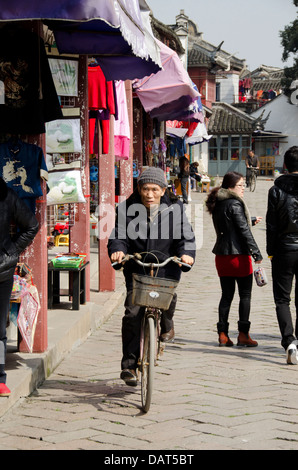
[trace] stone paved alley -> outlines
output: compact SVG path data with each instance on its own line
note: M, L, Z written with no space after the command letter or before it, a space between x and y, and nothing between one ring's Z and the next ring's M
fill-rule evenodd
M259 342L258 349L218 348L216 328L218 303L220 295L219 283L214 264L214 256L211 252L215 237L210 216L203 211L203 243L197 254L197 261L192 271L183 275L178 292L179 302L175 317L175 342L168 345L156 372L151 410L145 415L140 408L140 386L130 389L119 379L121 350L120 328L123 309L121 303L112 316L81 345L68 354L52 374L31 396L23 398L0 419L0 449L69 450L77 449L94 450L166 450L179 451L202 450L239 450L298 449L298 404L297 400L298 367L286 365L285 356L281 346L272 296L270 266L265 251L265 220L252 230L264 256L263 266L268 269L269 285L260 289L254 283L251 319L251 336ZM252 215L261 215L265 218L268 189L274 182L259 178L256 193L245 192L245 199ZM237 337L237 311L238 295L236 295L230 317L230 337L235 341ZM191 206L204 203L206 195L193 191ZM122 282L122 274L118 273L118 284Z

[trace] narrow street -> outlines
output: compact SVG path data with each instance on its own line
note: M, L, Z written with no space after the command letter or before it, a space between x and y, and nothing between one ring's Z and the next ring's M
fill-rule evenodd
M203 243L197 254L197 261L191 272L183 275L178 292L178 305L175 317L176 340L168 346L156 370L152 406L145 415L140 409L140 386L130 389L120 380L121 338L120 333L123 308L121 304L108 321L79 347L71 352L36 392L21 401L4 415L0 422L0 449L53 450L103 450L107 451L152 450L190 451L195 450L279 450L298 449L298 405L295 399L298 381L298 366L287 366L281 345L272 295L270 265L265 250L265 219L268 190L273 182L264 178L258 179L256 193L245 192L245 199L252 215L261 215L264 221L252 229L262 252L270 284L261 288L254 284L251 320L251 336L259 342L258 348L218 348L216 325L220 289L212 252L215 236L210 216L203 210ZM236 293L230 317L230 337L237 343L238 297ZM192 206L205 203L206 193L192 192Z

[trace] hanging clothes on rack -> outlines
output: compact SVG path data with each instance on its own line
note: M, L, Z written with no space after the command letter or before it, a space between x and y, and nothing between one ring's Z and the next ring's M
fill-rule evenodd
M7 26L0 29L0 78L4 91L0 105L0 133L19 134L38 134L45 133L45 123L62 118L62 112L49 65L43 40L34 33L24 29Z
M129 158L130 148L130 129L128 111L127 104L127 100L125 88L125 83L122 81L115 81L116 96L117 114L118 119L115 119L114 128L114 137L115 155L116 159L123 159L127 160Z
M110 115L115 115L116 111L114 88L113 81L106 81L105 77L99 65L93 63L88 66L88 96L89 118L89 137L90 153L98 153L97 145L99 132L98 126L101 125L102 143L102 153L105 154L109 153L110 121Z
M0 144L0 175L9 187L14 190L33 212L35 214L36 199L43 195L40 182L40 178L48 181L48 172L44 157L43 150L37 145L25 143L19 139L11 139L5 143Z

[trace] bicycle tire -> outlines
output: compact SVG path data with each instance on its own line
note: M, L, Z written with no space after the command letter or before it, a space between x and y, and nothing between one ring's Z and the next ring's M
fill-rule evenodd
M252 176L251 174L250 185L250 191L253 192L255 191L256 185L256 176L254 173Z
M148 412L150 407L153 389L154 374L156 341L155 334L155 325L154 318L150 316L146 318L144 328L144 337L143 352L141 362L141 388L142 408L144 412Z

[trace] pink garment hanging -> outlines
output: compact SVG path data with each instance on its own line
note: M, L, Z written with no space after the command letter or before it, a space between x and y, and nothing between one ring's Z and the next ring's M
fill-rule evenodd
M125 82L121 81L116 81L115 83L117 104L118 110L118 118L114 124L114 139L115 155L116 159L129 159L130 151L130 131L128 111L127 104L127 100L125 88Z

